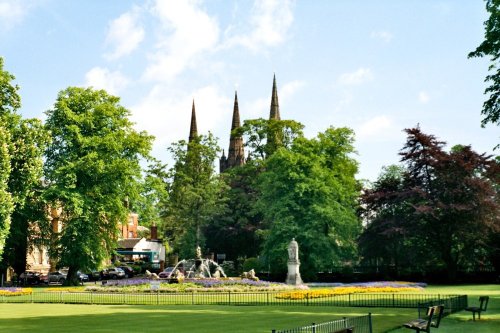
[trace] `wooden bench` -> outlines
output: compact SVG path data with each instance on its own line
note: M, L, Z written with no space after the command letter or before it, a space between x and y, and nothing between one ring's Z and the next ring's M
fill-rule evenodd
M475 321L475 314L478 313L478 319L480 319L481 313L482 312L486 311L489 300L489 296L481 296L479 299L480 303L479 307L471 306L473 307L466 307L465 310L473 313L473 321Z
M427 318L425 319L421 318L413 320L407 323L403 324L403 327L414 330L418 333L425 332L430 333L431 327L438 328L444 311L444 305L439 305L437 306L432 306L428 308L427 313Z

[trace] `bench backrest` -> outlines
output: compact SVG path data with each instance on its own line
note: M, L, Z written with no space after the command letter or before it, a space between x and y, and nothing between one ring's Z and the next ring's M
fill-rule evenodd
M438 328L440 324L440 322L443 316L444 310L444 305L437 305L439 306L434 306L434 317L436 317L436 320L430 324L434 327L437 328Z
M480 304L479 308L480 310L481 311L486 311L487 309L488 304L489 300L489 296L482 296L479 298Z
M437 306L431 306L432 307L429 307L427 312L428 318L427 317L426 327L422 330L429 333L431 325L432 324L432 320L434 316Z

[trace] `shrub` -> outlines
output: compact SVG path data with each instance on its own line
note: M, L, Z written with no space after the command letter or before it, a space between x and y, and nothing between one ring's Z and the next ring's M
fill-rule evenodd
M245 259L242 270L245 272L251 271L249 270L254 269L255 272L260 272L262 269L262 265L259 259L254 257L253 257Z
M237 274L234 263L233 261L225 261L219 266L221 266L225 273L228 277L232 276L236 276Z

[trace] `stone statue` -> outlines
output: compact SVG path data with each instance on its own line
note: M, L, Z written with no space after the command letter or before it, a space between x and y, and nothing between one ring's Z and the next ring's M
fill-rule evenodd
M217 266L214 273L212 277L217 278L221 278L221 277L225 278L227 277L225 273L221 267L219 266Z
M195 258L197 259L201 259L202 257L201 249L200 246L197 246L196 250L196 254Z
M288 247L288 272L287 276L286 283L290 285L302 285L303 283L301 278L299 269L300 265L299 257L298 252L298 244L293 237Z
M289 245L288 250L289 258L289 262L299 262L298 257L298 244L295 240L294 238L293 238Z
M184 275L180 270L176 269L175 270L172 275L173 275L173 278L180 279L184 279L185 276Z
M251 270L247 272L243 272L241 275L242 278L244 278L255 281L258 281L259 279L260 278L256 277L254 269L251 269Z

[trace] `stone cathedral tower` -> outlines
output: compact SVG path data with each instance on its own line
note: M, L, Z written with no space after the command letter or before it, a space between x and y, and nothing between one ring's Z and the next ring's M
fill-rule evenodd
M235 97L234 102L232 122L231 128L230 141L228 152L228 156L226 157L224 152L220 159L219 164L221 173L230 168L243 165L245 162L243 138L239 136L233 134L233 130L241 127L239 111L237 95L237 92L235 92Z

